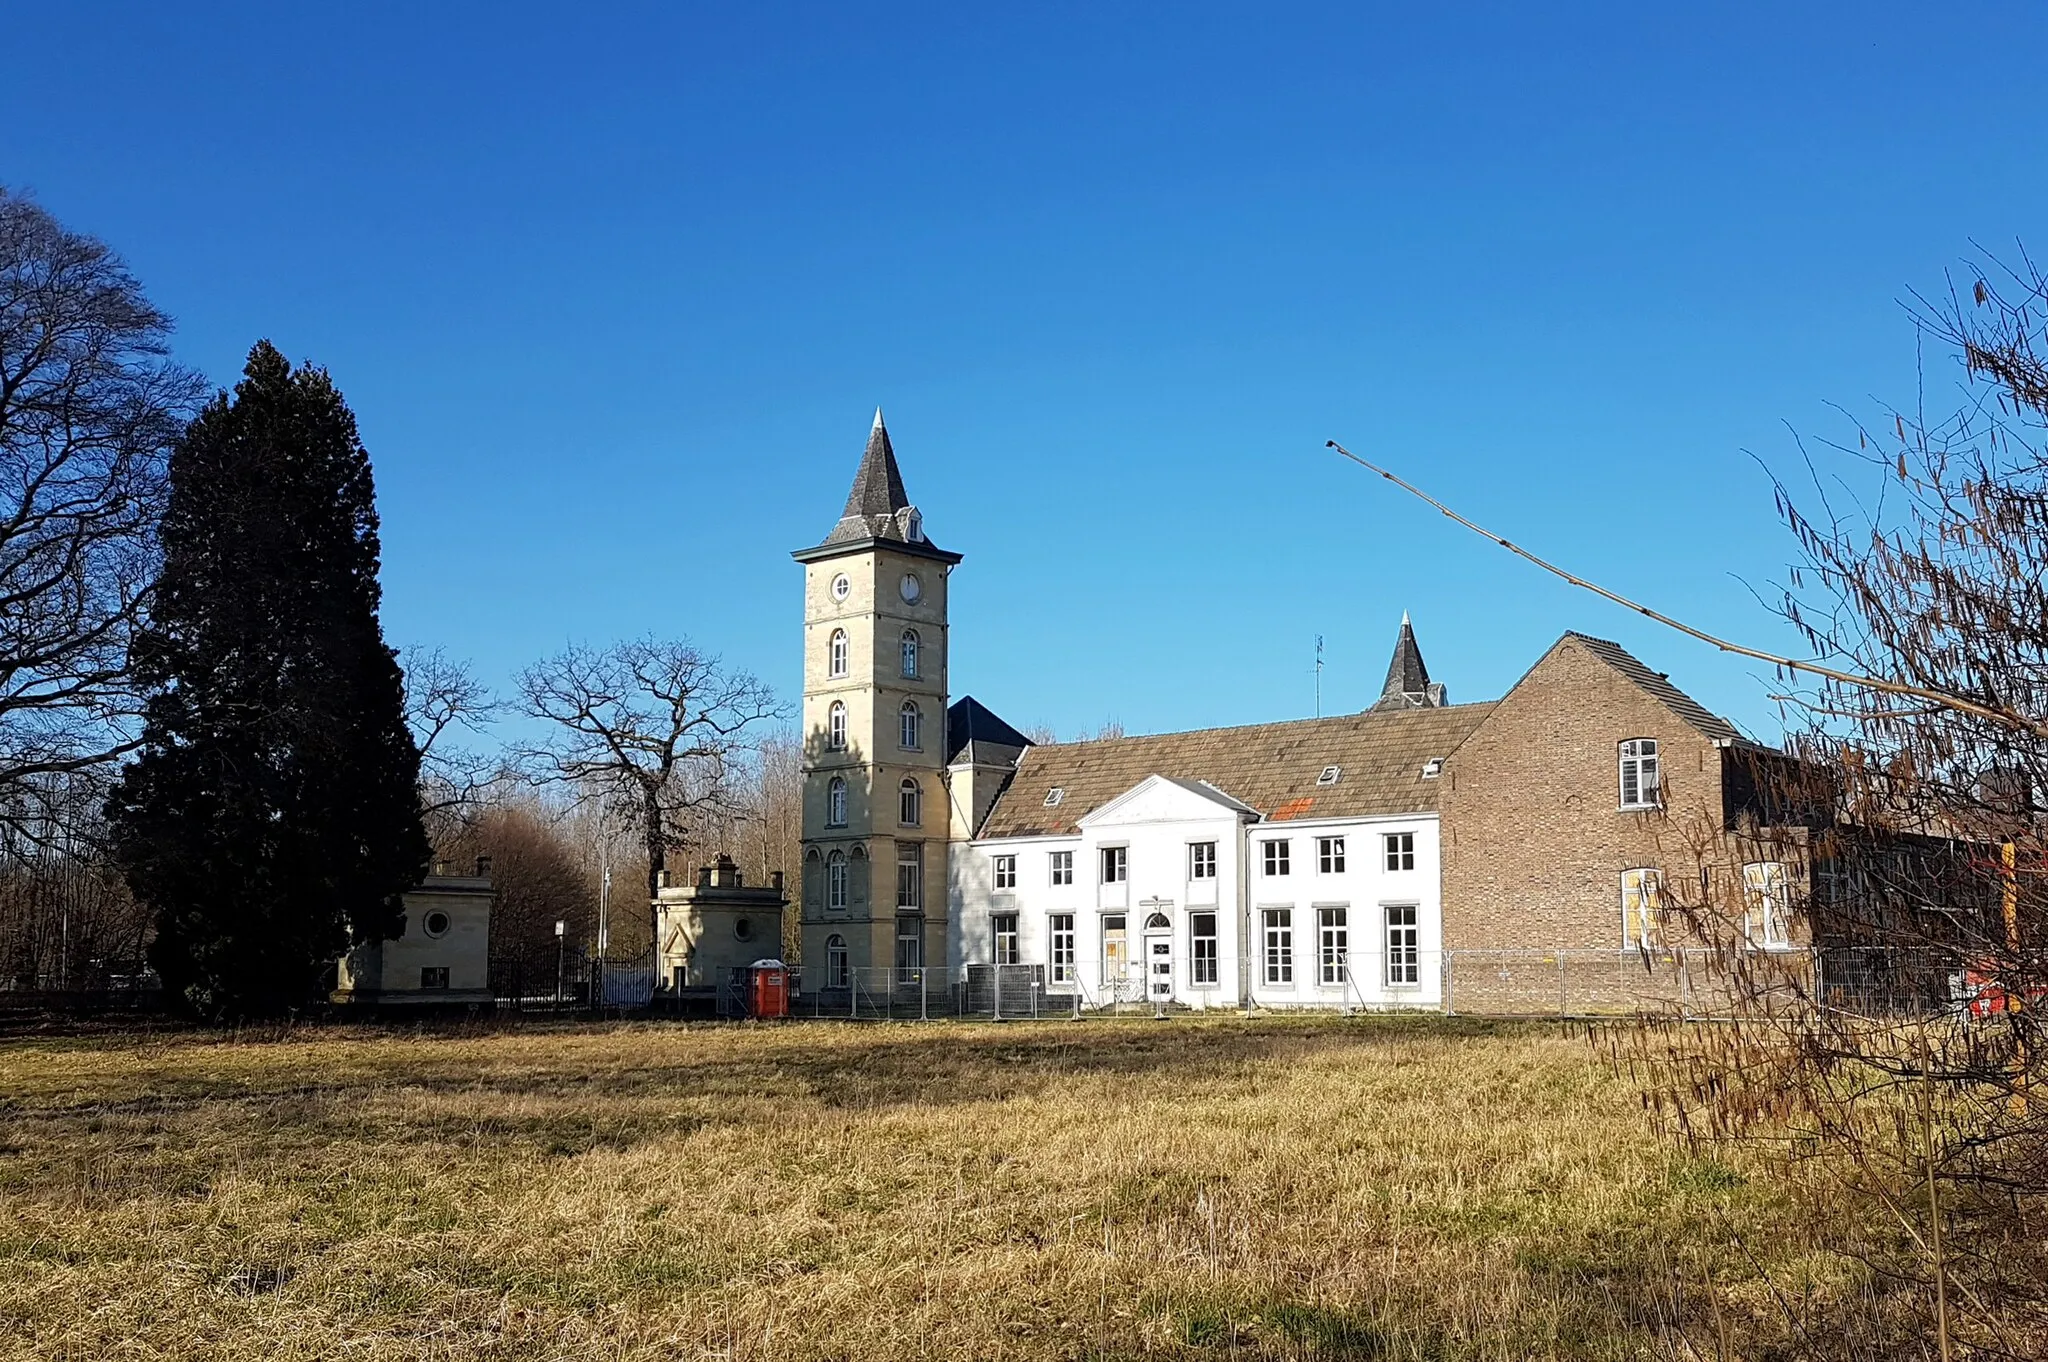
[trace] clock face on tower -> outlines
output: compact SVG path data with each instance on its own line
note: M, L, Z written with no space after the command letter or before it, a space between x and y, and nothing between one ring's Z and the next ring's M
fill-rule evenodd
M921 584L916 574L906 573L901 579L899 588L902 599L907 603L915 603L921 598Z

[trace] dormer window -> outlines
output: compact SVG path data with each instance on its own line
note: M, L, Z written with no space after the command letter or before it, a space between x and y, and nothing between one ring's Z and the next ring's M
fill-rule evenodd
M1064 797L1064 787L1053 787L1047 791L1044 801L1044 807L1058 807L1062 802Z
M1660 768L1658 742L1651 738L1633 738L1619 744L1619 804L1623 810L1658 808L1661 804Z
M1323 767L1315 783L1320 787L1336 785L1341 775L1341 767L1334 765Z
M843 678L848 674L848 636L845 630L835 630L831 635L828 647L828 676L835 678Z

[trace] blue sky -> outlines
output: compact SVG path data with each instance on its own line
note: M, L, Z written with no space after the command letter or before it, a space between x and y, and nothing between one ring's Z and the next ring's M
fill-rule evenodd
M1762 463L1796 470L1795 440L1843 434L1841 414L1916 401L1915 335L1898 301L1984 245L2034 237L2048 194L2037 68L2048 10L2028 5L1038 5L1004 14L961 5L540 6L38 6L9 16L0 178L117 246L178 323L182 357L227 384L258 336L329 367L355 408L378 471L389 637L466 655L495 683L568 641L679 633L797 693L801 573L787 552L820 540L837 515L878 402L933 540L967 555L954 580L954 684L1020 725L1151 731L1307 715L1314 636L1326 639L1325 710L1371 700L1404 608L1454 700L1497 696L1567 627L1615 638L1758 735L1779 732L1767 676L1539 575L1325 451L1330 437L1386 462L1486 525L1708 629L1790 647L1767 608L1788 558ZM1929 402L1947 400L1955 374L1930 355Z

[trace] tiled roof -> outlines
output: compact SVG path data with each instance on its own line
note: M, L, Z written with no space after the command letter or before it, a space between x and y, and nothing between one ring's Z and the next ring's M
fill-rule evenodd
M1440 782L1420 774L1428 759L1448 756L1492 709L1491 703L1369 712L1318 719L1029 747L978 834L999 837L1073 833L1080 818L1154 774L1184 781L1204 781L1274 820L1416 813L1434 810ZM1341 769L1334 785L1317 785L1319 774L1330 765ZM1055 787L1064 792L1057 806L1046 807L1047 793Z
M1654 671L1615 642L1568 631L1563 638L1574 641L1614 668L1701 733L1712 738L1733 742L1748 743L1748 739L1729 721L1714 714L1671 683L1667 675Z

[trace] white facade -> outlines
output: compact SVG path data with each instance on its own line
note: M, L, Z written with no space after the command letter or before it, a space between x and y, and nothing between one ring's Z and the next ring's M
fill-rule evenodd
M1009 964L1043 967L1049 995L1080 993L1082 1006L1145 1001L1199 1008L1244 1006L1246 992L1259 1007L1437 1008L1441 1001L1441 923L1438 819L1434 813L1273 822L1211 785L1154 775L1078 820L1078 834L984 839L953 844L949 868L950 963L956 976L968 965Z

